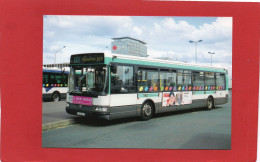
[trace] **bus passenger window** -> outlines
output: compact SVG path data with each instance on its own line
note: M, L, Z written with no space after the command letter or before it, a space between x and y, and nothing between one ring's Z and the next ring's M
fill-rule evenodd
M49 83L48 78L48 74L43 74L43 84L48 84Z
M117 65L119 66L113 66L113 69L111 66L111 93L125 93L134 92L135 90L133 78L133 67L131 66L123 66Z
M181 91L186 90L184 91L190 90L192 89L191 84L191 71L185 70L178 70L177 79L178 84L177 89L178 90L180 91L183 90Z
M193 85L192 90L203 90L205 89L204 78L204 72L193 72Z
M164 71L160 71L160 91L171 91L175 89L176 91L176 73L174 72Z
M211 72L205 72L205 90L215 90L215 74Z
M225 88L225 74L216 73L216 90L224 90Z
M153 70L139 70L138 73L138 91L141 92L151 92L160 91L159 86L160 85L159 80L159 75L157 69Z

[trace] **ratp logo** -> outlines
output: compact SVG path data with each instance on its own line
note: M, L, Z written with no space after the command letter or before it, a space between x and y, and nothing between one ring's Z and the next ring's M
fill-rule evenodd
M115 45L111 48L114 50L118 49L117 48L117 46Z

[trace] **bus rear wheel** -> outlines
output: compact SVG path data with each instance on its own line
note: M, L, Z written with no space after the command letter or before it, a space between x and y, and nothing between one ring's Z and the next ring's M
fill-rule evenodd
M145 120L143 121L151 119L151 118L153 114L153 110L154 112L153 106L151 102L145 102L142 107L141 112L141 120Z
M214 101L212 97L208 97L206 105L208 110L211 110L214 106Z
M54 92L52 95L52 99L51 97L52 101L56 102L60 101L61 98L59 93L58 92Z

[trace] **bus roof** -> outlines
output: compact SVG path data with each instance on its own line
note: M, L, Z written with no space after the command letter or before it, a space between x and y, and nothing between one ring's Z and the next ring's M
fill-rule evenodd
M111 63L112 62L116 62L121 63L119 62L125 63L140 64L150 66L169 67L185 69L191 69L207 71L228 72L227 71L227 70L223 68L214 67L206 66L195 64L181 62L177 61L169 60L158 59L143 57L132 56L128 55L118 54L105 54L105 57L108 57L112 59Z
M74 54L76 55L84 57L84 55L103 55L104 60L103 63L94 63L90 65L101 64L119 63L132 64L158 67L169 68L184 69L191 70L204 71L223 72L227 73L227 70L223 68L214 67L199 65L197 64L185 63L177 61L168 60L158 59L143 57L134 56L121 54L101 53L84 53L80 54ZM77 65L72 63L71 62L70 66L75 65ZM83 65L85 64L80 64Z
M56 73L62 73L69 74L69 71L68 70L64 70L60 68L54 67L52 68L43 68L43 72Z

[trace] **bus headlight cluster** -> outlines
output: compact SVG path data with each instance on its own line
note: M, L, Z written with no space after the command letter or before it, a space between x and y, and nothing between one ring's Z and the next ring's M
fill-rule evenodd
M95 110L98 111L106 112L108 109L103 107L96 107Z

